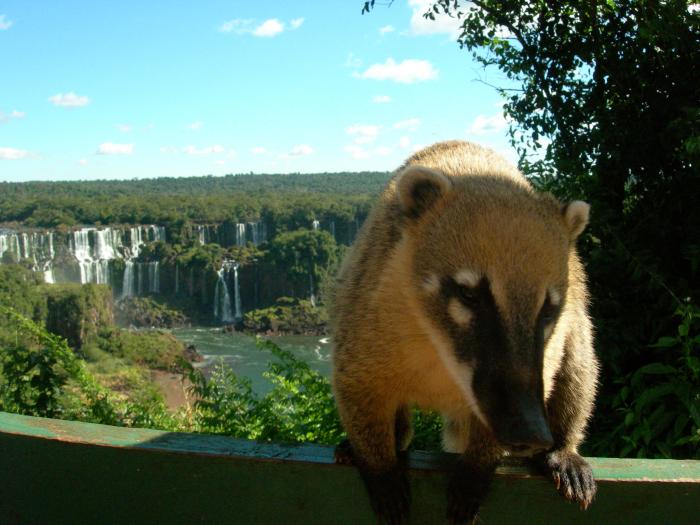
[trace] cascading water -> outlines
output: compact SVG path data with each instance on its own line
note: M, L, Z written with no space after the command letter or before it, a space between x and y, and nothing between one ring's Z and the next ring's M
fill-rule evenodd
M238 271L239 265L236 263L233 264L234 276L234 309L235 307L234 316L236 320L242 319L242 312L239 281Z
M160 284L159 261L147 263L148 268L149 293L156 294L160 293Z
M312 225L312 229L314 230L318 230L320 226L320 221L318 220L313 220Z
M224 261L221 268L217 272L218 277L215 289L214 302L214 314L215 318L224 323L231 323L234 319L231 305L230 294L228 288L227 279L230 268L238 266L230 261Z
M245 223L238 223L236 226L236 246L244 246L246 243L246 227Z
M122 293L121 298L124 299L129 297L133 297L136 293L134 274L134 262L130 261L126 261L125 268L123 276Z

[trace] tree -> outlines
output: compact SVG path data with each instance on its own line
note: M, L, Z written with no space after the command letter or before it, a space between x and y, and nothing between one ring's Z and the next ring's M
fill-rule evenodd
M308 290L310 296L316 297L321 283L327 276L329 270L333 268L337 262L338 249L334 239L328 232L319 230L299 230L282 233L271 242L267 258L281 272L285 272L293 286L295 291ZM295 295L303 295L303 293L296 293Z
M593 298L593 312L597 323L599 352L604 366L603 386L593 431L602 436L620 422L611 407L620 383L655 359L649 346L663 335L676 332L673 314L686 297L697 301L699 291L700 240L700 81L700 10L685 0L476 0L470 1L438 0L425 17L452 16L462 21L458 44L471 51L476 60L505 74L511 85L496 87L505 100L504 113L511 123L510 137L520 156L520 167L542 189L551 191L562 199L585 198L593 204L592 221L581 247L587 263ZM618 453L627 447L620 441L601 453ZM374 1L364 3L363 12L372 8Z

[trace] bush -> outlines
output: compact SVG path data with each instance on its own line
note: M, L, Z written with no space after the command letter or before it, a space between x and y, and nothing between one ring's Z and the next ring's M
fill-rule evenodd
M609 438L611 442L599 444L604 450L614 450L620 457L687 458L700 459L700 363L700 308L690 304L682 304L675 314L681 319L675 335L662 337L649 350L653 355L653 360L617 382L622 386L613 402L613 407L619 412L621 421Z

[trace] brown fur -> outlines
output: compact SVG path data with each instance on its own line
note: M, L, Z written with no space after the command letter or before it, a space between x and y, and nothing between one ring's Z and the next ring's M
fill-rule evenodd
M441 313L426 282L433 277L452 276L466 268L487 276L500 314L507 329L506 339L516 346L519 334L533 325L551 287L561 293L563 308L544 350L543 384L549 424L557 449L575 455L593 405L598 366L593 352L584 270L575 251L575 239L587 220L587 205L578 203L567 210L550 195L536 193L524 177L506 161L489 150L467 142L442 142L420 151L407 160L380 197L339 273L332 310L334 329L333 385L340 415L359 466L367 472L383 472L397 464L397 453L408 446L409 430L398 432L407 416L407 407L416 406L438 410L446 419L444 438L446 449L464 454L464 464L492 469L504 450L479 414L478 400L470 399L460 382L463 369L450 364L452 357L443 355L453 344L440 323ZM405 172L420 181L419 166L435 173L441 190L421 192L401 178ZM453 517L470 514L451 503ZM590 497L574 498L587 506Z

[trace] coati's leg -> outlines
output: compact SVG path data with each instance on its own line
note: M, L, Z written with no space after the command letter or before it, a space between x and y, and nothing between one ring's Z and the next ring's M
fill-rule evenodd
M577 452L577 447L583 441L585 427L593 409L598 367L590 342L590 334L583 332L572 333L567 341L561 367L554 378L554 388L546 404L549 425L554 441L554 448L548 452L535 457L537 465L547 474L551 475L559 492L567 499L576 502L584 509L590 505L596 493L596 486L591 467Z
M454 525L471 524L476 521L479 506L485 498L489 490L495 469L503 455L503 451L498 445L490 433L475 416L461 417L456 417L445 416L443 432L443 442L445 449L450 452L458 452L462 454L456 464L448 489L448 507L447 516L450 523Z
M373 510L381 522L393 525L407 524L410 505L410 490L407 471L408 457L406 452L412 433L409 408L402 406L393 412L383 413L377 411L378 403L371 411L355 410L350 417L342 418L348 438L336 448L336 461L347 463L348 458L357 467L366 487Z

